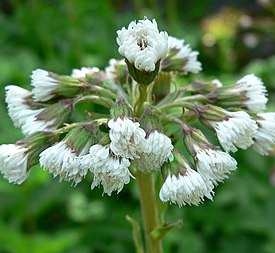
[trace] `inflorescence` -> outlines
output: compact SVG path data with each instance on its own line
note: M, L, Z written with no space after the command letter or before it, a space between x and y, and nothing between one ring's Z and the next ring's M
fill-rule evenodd
M237 169L237 162L229 153L251 147L261 155L268 155L275 143L275 112L265 112L268 99L266 89L261 79L250 73L231 85L225 85L217 80L206 82L196 80L189 84L184 83L180 76L199 73L202 69L201 64L197 59L198 53L182 40L170 36L165 32L159 32L156 20L146 19L132 22L117 32L118 52L123 56L123 60L112 59L109 66L102 70L96 67L85 67L73 70L70 77L39 69L33 71L31 75L31 91L12 85L6 86L6 101L9 115L16 127L20 128L26 137L14 144L4 144L0 146L0 171L10 183L20 184L27 179L33 166L39 163L43 168L62 181L69 181L74 185L80 183L89 172L94 176L91 188L102 186L103 192L110 196L113 191L120 192L126 184L135 179L135 173L158 173L164 180L158 197L164 202L176 203L180 206L188 204L199 205L205 198L212 199L215 187ZM198 127L200 123L214 132L221 146L213 145ZM73 112L86 115L86 121L76 122ZM176 146L180 135L187 150L178 150ZM88 105L86 111L77 106L80 102ZM184 156L185 151L189 153L188 157Z

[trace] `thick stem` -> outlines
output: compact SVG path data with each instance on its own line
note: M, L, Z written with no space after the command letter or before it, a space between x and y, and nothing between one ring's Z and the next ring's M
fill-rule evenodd
M140 201L142 214L143 218L145 234L146 244L147 253L162 253L162 245L160 239L155 239L150 235L152 231L160 226L159 221L159 217L156 199L154 180L154 174L145 174L141 172L137 172L136 177L137 183L140 195Z
M147 97L147 86L139 84L138 85L138 89L139 95L138 93L138 98L135 105L134 106L135 113L137 117L141 117L144 111L144 102L146 101Z

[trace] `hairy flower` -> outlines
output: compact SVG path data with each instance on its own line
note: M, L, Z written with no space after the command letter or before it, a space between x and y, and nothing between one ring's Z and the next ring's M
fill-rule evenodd
M27 118L28 118L30 113L30 109L28 105L27 104L27 98L31 96L31 92L20 87L12 85L10 85L5 87L6 93L6 101L9 115L13 122L15 126L16 127L20 127L25 123Z
M268 100L266 96L266 89L262 82L260 78L256 77L254 74L250 74L245 76L237 82L235 89L236 91L237 92L241 94L245 94L247 100L244 103L249 110L253 112L258 113L264 111L266 107L266 104Z
M210 199L212 199L213 189L213 184L209 181L205 181L201 176L201 175L194 170L190 168L184 173L181 173L174 175L169 174L161 188L159 195L161 201L166 202L176 203L180 206L188 204L199 205L203 201L205 196Z
M155 131L151 132L148 137L147 137L145 142L144 149L140 155L140 159L137 160L138 165L138 169L143 170L141 171L146 172L150 173L154 170L160 169L164 162L171 161L173 160L173 156L172 152L174 147L173 146L170 138L163 134L155 130Z
M78 184L86 176L87 172L86 167L80 166L80 161L75 151L70 147L69 147L65 141L62 141L48 148L41 153L39 162L42 167L52 173L54 177L59 176L61 182L62 180L69 181L73 181L74 184Z
M154 71L156 67L156 63L167 54L168 36L166 32L159 32L156 20L151 21L147 19L137 21L132 21L129 25L127 30L124 26L121 30L117 31L117 42L119 46L119 53L125 57L130 63L134 64L135 68L141 71Z
M196 167L198 171L198 172L205 180L209 180L215 184L217 184L217 182L221 182L226 178L228 178L228 173L229 175L231 171L235 171L237 168L237 164L236 160L227 153L217 149L213 147L208 147L202 148L198 146L194 146L195 153Z
M75 78L85 78L87 76L91 75L95 73L98 73L100 71L99 68L95 67L83 67L80 69L73 69L72 72L71 76Z
M8 106L8 112L13 122L16 127L21 127L23 133L28 135L38 131L51 131L57 128L54 123L56 119L43 120L39 119L39 115L43 112L45 108L37 109L31 109L27 102L27 98L31 96L30 92L22 88L15 86L6 86L6 102Z
M253 139L255 136L257 129L257 124L246 112L242 111L235 112L227 112L227 118L221 121L207 121L215 130L220 143L226 152L232 151L233 152L237 152L237 147L242 149L246 149L253 144Z
M110 196L113 191L117 191L118 193L123 189L124 185L129 183L131 175L129 171L130 161L125 158L120 158L111 154L111 151L109 145L103 146L100 144L96 144L91 147L88 155L81 157L81 166L85 167L94 173L94 179L90 189L93 189L101 184L103 187L105 193Z
M145 133L143 129L139 127L141 125L137 122L134 122L126 117L121 118L119 117L116 119L112 119L107 123L110 129L109 134L111 142L110 144L110 148L114 154L122 157L131 159L140 158L138 153L144 149L145 141Z
M0 146L0 171L4 176L5 180L6 179L11 183L20 184L25 181L28 177L30 173L29 173L27 165L28 163L28 159L27 148L25 148L19 145L13 144L5 144Z
M192 50L189 44L185 44L184 40L180 40L174 37L170 36L168 38L168 53L165 59L164 58L161 64L163 72L164 71L177 71L182 72L186 74L189 72L196 73L200 72L202 69L201 64L197 59L197 57L199 53L196 51L192 51Z
M105 69L107 79L117 84L117 83L124 84L126 81L128 74L127 70L127 66L124 59L122 60L110 59L109 64Z
M271 151L274 146L275 142L275 113L269 112L267 113L258 113L257 115L258 117L257 122L258 126L258 130L254 139L254 144L252 145L253 149L262 155L268 155L269 151Z
M58 85L58 81L51 76L50 72L40 69L38 69L33 71L31 76L32 82L31 80L31 85L34 86L33 91L34 101L46 101L54 97L53 91L55 90Z
M59 75L55 73L46 71L41 69L37 69L32 72L31 79L32 79L31 84L34 87L32 91L33 95L34 102L45 102L55 98L63 97L68 98L74 97L76 95L87 88L87 84L84 82L80 82L80 80L71 76L65 76Z

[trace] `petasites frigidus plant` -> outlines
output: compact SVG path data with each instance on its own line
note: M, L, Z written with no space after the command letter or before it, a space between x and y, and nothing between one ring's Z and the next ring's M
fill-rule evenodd
M4 144L0 146L0 171L10 183L20 184L27 180L34 165L38 164L61 181L69 181L75 186L85 179L86 174L93 174L91 189L102 186L103 192L109 196L114 192L119 193L129 181L136 182L139 192L144 224L147 253L162 253L161 239L177 223L168 223L159 219L167 209L160 205L172 204L185 205L200 205L207 199L214 200L214 188L237 169L237 161L229 154L240 149L252 148L262 155L268 155L275 143L275 113L266 111L267 91L261 79L250 73L228 86L217 80L209 81L195 80L190 83L185 83L177 76L195 74L202 70L197 51L193 51L185 41L169 36L167 32L160 32L156 21L145 18L131 23L117 32L118 51L125 59L112 59L104 71L94 66L73 70L71 75L63 75L40 69L34 70L31 75L31 91L12 85L6 87L6 101L9 115L14 123L27 136L15 144ZM85 112L77 111L88 115L87 120L83 122L76 122L72 113L77 109L76 105L82 102L92 105ZM136 252L144 252L136 220L128 217L134 228ZM220 145L212 144L202 131L206 127L211 130ZM185 142L185 150L179 149L175 145L179 137ZM102 106L108 110L101 111ZM156 188L155 179L159 181Z

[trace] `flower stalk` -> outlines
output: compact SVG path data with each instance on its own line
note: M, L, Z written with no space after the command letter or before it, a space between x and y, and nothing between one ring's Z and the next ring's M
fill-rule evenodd
M147 253L162 253L162 242L160 238L153 238L152 233L156 229L160 227L159 216L159 211L157 207L157 204L155 188L154 175L152 174L147 174L139 172L135 175L136 177L137 185L139 190L140 196L140 202L143 220L145 233L145 238Z

